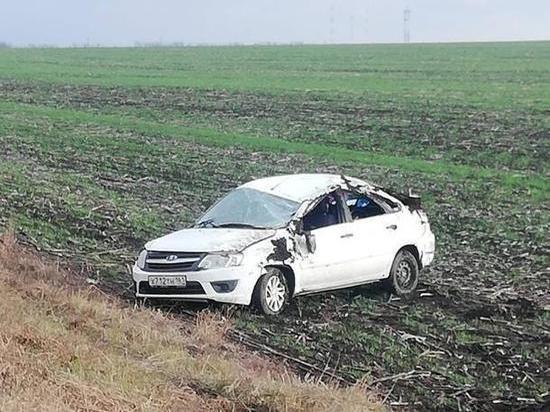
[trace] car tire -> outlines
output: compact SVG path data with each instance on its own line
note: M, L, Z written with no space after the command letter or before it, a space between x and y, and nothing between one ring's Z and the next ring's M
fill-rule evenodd
M256 286L253 300L257 308L264 314L270 316L274 316L283 312L289 301L289 291L286 279L283 273L278 268L267 268L267 273L260 278Z
M418 263L414 255L410 252L406 250L400 250L396 256L392 265L389 278L385 282L387 287L398 296L405 298L411 297L415 293L419 280L419 268Z

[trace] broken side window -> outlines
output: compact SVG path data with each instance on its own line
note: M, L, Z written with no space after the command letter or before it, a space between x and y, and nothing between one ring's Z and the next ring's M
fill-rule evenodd
M332 225L338 224L345 221L345 216L341 207L341 198L337 192L332 192L321 199L317 205L308 213L303 217L303 226L304 230L309 231Z
M348 191L344 191L344 196L346 204L350 211L353 220L367 218L384 214L385 212L384 208L373 199L367 195Z

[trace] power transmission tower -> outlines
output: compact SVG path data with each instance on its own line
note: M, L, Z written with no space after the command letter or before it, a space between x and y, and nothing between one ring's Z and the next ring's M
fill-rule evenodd
M410 41L410 15L411 13L409 8L407 6L404 11L403 24L404 24L403 28L404 32L404 43L409 43Z
M334 43L335 31L335 8L334 4L331 4L330 9L330 32L329 43Z
M365 12L364 26L365 40L366 43L368 41L369 31L369 24L368 19L369 15L367 9Z

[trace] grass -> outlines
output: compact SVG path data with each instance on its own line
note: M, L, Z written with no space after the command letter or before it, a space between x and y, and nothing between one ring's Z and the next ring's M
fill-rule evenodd
M368 382L391 402L406 402L411 408L491 410L496 403L508 408L535 407L547 401L544 373L549 334L544 307L548 305L548 232L550 228L548 177L549 42L488 44L147 49L0 50L0 227L14 226L22 240L69 262L113 294L128 297L130 282L126 267L146 241L190 224L221 194L250 179L276 174L304 172L344 173L404 192L410 187L420 193L438 242L436 262L422 274L422 296L414 301L385 303L387 296L372 288L360 288L298 299L280 319L266 319L246 309L233 310L232 325L257 341L354 382ZM174 313L173 325L182 325Z
M81 279L29 253L15 244L10 234L3 236L0 243L0 279L7 289L1 303L0 334L0 407L3 411L36 409L45 410L179 410L183 405L194 410L244 410L255 409L295 411L308 410L382 410L376 402L368 399L360 387L345 389L304 382L282 367L253 354L247 353L224 339L225 331L231 326L226 319L214 314L202 314L191 324L184 327L170 316L159 312L124 307L84 284Z
M515 172L508 172L487 168L478 168L465 165L458 165L443 161L433 161L368 152L364 152L338 147L317 144L285 141L275 138L264 137L260 139L254 136L238 133L222 133L206 129L188 128L180 126L168 125L159 122L143 121L135 118L129 119L114 115L106 115L90 114L84 111L65 110L23 105L8 104L0 105L0 113L16 114L22 118L29 116L48 119L50 121L63 122L67 125L76 125L84 123L91 123L121 131L126 131L159 138L165 137L181 139L205 145L225 147L240 147L250 150L257 150L274 153L296 153L328 160L335 164L340 165L353 162L357 165L391 167L406 171L438 175L445 174L454 179L484 179L497 178L501 187L513 189L521 188L529 190L529 194L544 201L550 192L549 180L545 177L533 176L523 176ZM116 140L109 139L101 143L115 150L124 149L127 155L142 152L144 148L135 142L122 143ZM80 141L77 136L73 144L88 146L96 142ZM48 151L47 141L41 140L39 143ZM156 149L148 147L148 151L154 154Z
M521 105L531 107L543 107L548 101L548 91L543 86L548 80L548 64L550 57L547 42L497 44L411 45L248 47L169 48L149 49L5 49L0 56L0 77L68 84L95 84L105 86L149 87L154 86L263 91L270 93L289 90L355 93L378 93L388 96L396 94L412 99L461 101L467 99L478 105L499 106Z

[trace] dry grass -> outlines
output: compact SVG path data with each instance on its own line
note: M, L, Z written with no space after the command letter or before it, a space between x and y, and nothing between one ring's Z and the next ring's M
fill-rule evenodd
M11 235L4 235L0 240L0 281L3 287L0 309L0 411L36 410L47 411L72 410L105 411L148 410L274 410L291 411L314 410L380 410L380 406L360 387L341 389L321 384L305 383L279 365L243 349L225 340L224 334L230 324L219 316L208 314L200 315L192 326L158 311L128 308L81 283L78 278L18 246Z

